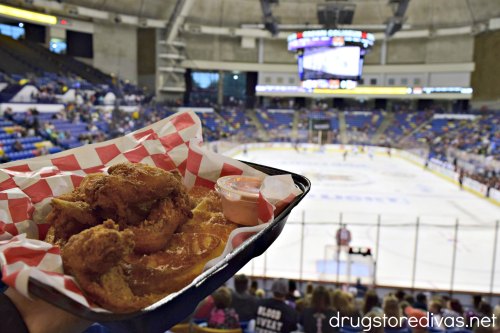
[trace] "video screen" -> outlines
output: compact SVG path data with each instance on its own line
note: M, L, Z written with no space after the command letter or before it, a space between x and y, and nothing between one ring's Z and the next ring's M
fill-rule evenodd
M359 80L361 76L363 60L360 51L360 47L350 46L333 48L328 47L305 49L301 61L299 61L299 72L302 80L327 79L344 79Z

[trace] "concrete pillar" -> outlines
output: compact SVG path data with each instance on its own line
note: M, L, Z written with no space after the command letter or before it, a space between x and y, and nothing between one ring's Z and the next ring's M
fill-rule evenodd
M221 70L219 70L218 92L217 99L217 104L219 105L223 105L224 99L223 101L224 93L223 95L224 89L224 72Z
M264 40L263 38L259 38L258 53L258 62L259 64L264 63Z
M387 61L387 39L383 39L381 47L380 58L380 63L381 65L385 65Z

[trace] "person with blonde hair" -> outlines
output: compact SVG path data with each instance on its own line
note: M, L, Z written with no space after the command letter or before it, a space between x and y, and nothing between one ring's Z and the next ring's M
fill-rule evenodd
M429 324L433 326L432 327L436 328L447 329L446 328L443 323L442 319L443 315L442 310L442 304L440 299L434 299L436 300L432 300L429 306L429 310L428 312L432 314L432 322Z
M339 299L342 292L340 289L334 289L330 288L329 291L330 296L332 301L332 307L335 309L339 309Z
M389 295L384 298L383 303L383 311L387 319L387 323L391 326L387 328L402 328L406 327L406 323L403 319L403 313L401 308L399 302L398 298L393 295ZM395 319L389 319L391 318L397 318Z
M336 308L338 312L339 317L349 319L345 324L349 323L349 325L342 325L347 326L356 327L360 326L360 322L362 317L360 312L355 305L353 295L342 291L338 295L336 301Z

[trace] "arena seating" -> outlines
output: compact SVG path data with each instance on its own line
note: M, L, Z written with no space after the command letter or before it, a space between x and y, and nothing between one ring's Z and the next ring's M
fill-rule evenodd
M220 116L215 112L197 112L197 114L200 118L204 126L213 132L221 132L222 135L226 135L232 131L232 130L226 121Z
M237 134L239 133L244 136L251 137L256 130L256 126L252 123L250 118L245 114L245 110L235 107L223 107L218 112L226 121L232 128L231 133Z
M392 142L398 142L403 138L408 135L422 124L430 119L428 118L433 114L426 112L398 112L394 114L394 118L389 127L386 129L385 134Z
M383 119L381 113L377 111L371 112L345 112L346 128L348 131L354 128L359 131L363 131L372 134L376 131L382 120Z
M293 124L293 110L272 110L262 109L257 112L257 117L262 124L266 130L282 130L291 129Z
M21 137L19 134L23 127L16 126L10 121L5 121L0 118L0 156L4 162L7 161L12 161L34 157L39 155L43 152L48 153L54 153L62 150L61 148L55 147L48 141L39 136L33 136Z

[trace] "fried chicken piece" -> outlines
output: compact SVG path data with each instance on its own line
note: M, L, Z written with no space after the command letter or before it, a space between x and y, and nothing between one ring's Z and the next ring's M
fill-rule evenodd
M53 245L59 245L60 247L64 246L58 242L55 237L55 230L54 226L50 226L48 230L47 231L44 241Z
M79 188L85 195L85 200L103 219L110 218L117 222L123 230L127 226L138 224L146 218L148 209L144 205L151 205L158 200L177 195L185 190L179 174L175 172L168 172L162 169L143 164L122 163L108 168L109 175L83 183Z
M71 192L64 194L60 195L58 198L61 200L73 202L78 201L85 201L85 194L83 189L90 186L94 183L107 176L102 173L93 173L95 174L90 174L83 178L79 186Z
M101 225L83 231L76 235L72 236L62 251L63 266L65 273L73 275L86 295L98 304L110 310L117 312L131 312L147 306L157 299L153 297L137 297L129 287L123 265L123 258L132 252L134 245L132 232L127 230L120 232L118 226L112 220L107 220Z
M191 209L192 204L178 172L171 173L158 168L142 164L123 163L109 168L110 175L100 174L91 174L84 178L79 186L70 193L52 200L52 210L45 219L52 227L52 231L46 241L63 246L71 236L100 223L105 220L111 219L120 225L120 230L131 228L135 235L136 252L141 253L149 253L164 249L169 238L179 226L192 217Z
M79 234L72 236L62 251L62 256L65 273L73 275L85 294L100 306L118 313L126 313L137 311L186 286L201 272L206 262L219 255L223 249L221 240L217 237L205 234L175 234L164 251L145 256L133 254L134 243L133 234L130 230L120 231L118 226L112 220L107 220L102 224L83 231Z
M64 214L66 218L74 220L81 224L93 226L99 223L98 219L92 214L92 210L89 204L83 201L74 201L74 202L62 200L58 198L54 198L51 203L54 211L59 211Z
M160 200L156 206L151 212L147 219L142 222L137 226L127 228L134 233L135 246L134 251L137 253L151 253L162 250L165 248L170 238L178 227L192 217L189 199L187 196L178 195L172 199L166 199Z
M72 274L77 273L81 273L90 275L97 274L103 274L118 263L125 255L132 252L134 245L133 234L130 230L120 231L117 225L111 220L107 220L102 224L83 231L78 234L71 237L62 251L63 264L65 270Z
M53 238L46 238L46 240L53 244L64 245L71 236L99 223L101 222L93 215L89 205L85 202L81 201L67 201L56 198L51 201L52 211L47 215L46 222L52 225L53 233L49 236Z

